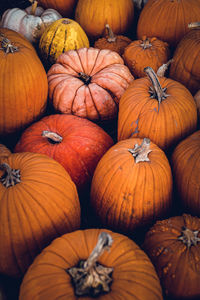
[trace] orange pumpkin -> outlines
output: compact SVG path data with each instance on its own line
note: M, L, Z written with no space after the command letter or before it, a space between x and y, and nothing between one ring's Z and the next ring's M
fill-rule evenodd
M172 179L171 168L165 154L158 146L146 139L133 138L121 141L112 146L104 155L99 162L95 170L91 186L91 203L94 210L103 225L118 231L129 233L139 227L151 224L155 220L164 216L168 213L171 205L172 195Z
M196 215L200 216L200 154L199 156L200 150L200 129L180 142L174 150L172 154L171 163L173 171L174 179L175 186L178 192L179 198L185 209L187 211Z
M157 77L155 73L151 68L148 67L144 69L148 76L134 80L134 81L121 97L119 105L118 124L118 140L137 137L143 138L146 137L150 138L152 142L156 143L158 146L167 151L176 145L179 141L195 131L197 127L197 109L194 99L188 89L178 82L165 77Z
M106 230L98 229L88 229L66 234L55 240L36 258L23 279L20 289L19 300L35 299L40 300L49 299L53 300L58 299L68 299L72 300L81 299L86 300L97 298L100 300L115 300L119 299L134 300L142 300L146 299L157 300L163 300L162 292L157 275L153 266L146 254L141 250L137 244L127 237L123 235Z
M74 11L78 0L38 0L38 3L44 8L52 8L58 11L62 16L63 17L71 17L74 15Z
M137 36L139 40L145 35L149 37L156 37L166 42L171 46L175 47L185 34L189 31L188 26L189 22L195 22L199 20L200 10L200 0L158 0L148 0L141 12L139 16L137 27Z
M11 153L11 152L4 144L0 144L0 157L8 157Z
M64 53L59 56L56 62L47 73L49 86L49 98L56 111L67 114L73 114L77 116L87 118L91 120L106 120L113 119L117 116L119 99L134 79L128 68L119 54L110 50L102 50L90 47L91 48L83 48L76 50L72 50Z
M187 214L183 214L185 215L172 217L162 221L158 221L146 234L143 247L153 263L156 269L165 293L169 298L166 299L199 299L200 293L200 271L200 219L196 217L193 217Z
M200 125L200 90L198 90L194 96L195 102L196 102L198 115L199 123Z
M29 41L20 34L12 30L1 27L0 32L0 91L0 135L5 135L21 130L32 122L41 117L45 110L47 102L48 88L47 76L44 68L35 50Z
M63 167L54 160L45 155L25 152L27 153L18 153L9 155L9 157L0 157L0 259L0 273L12 276L19 277L23 275L35 258L41 251L45 247L55 238L62 234L78 229L80 226L80 205L76 188L70 177Z

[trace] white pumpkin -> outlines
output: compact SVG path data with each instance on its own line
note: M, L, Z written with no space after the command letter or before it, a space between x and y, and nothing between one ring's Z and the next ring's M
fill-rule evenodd
M34 1L32 5L23 10L24 9L16 8L8 9L3 13L0 25L1 27L11 29L21 34L25 37L32 43L37 43L45 29L48 25L63 17L55 10L50 8L45 10L41 7L37 7L37 1Z

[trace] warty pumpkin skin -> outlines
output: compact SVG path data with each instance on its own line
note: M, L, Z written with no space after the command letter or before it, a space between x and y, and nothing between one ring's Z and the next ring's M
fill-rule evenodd
M143 248L153 263L165 292L169 297L169 299L199 299L200 295L200 271L200 220L198 217L194 217L184 213L182 216L176 216L165 220L159 221L147 232L144 243Z
M0 49L0 61L0 135L6 135L22 129L29 125L38 118L42 116L46 108L48 92L48 85L46 72L35 50L29 41L20 34L12 30L4 28L0 28Z
M103 225L118 231L129 233L137 228L151 224L155 220L167 215L171 206L172 194L172 179L171 168L168 160L165 154L160 148L150 141L142 146L143 139L137 138L123 140L117 143L108 150L103 156L96 167L92 181L90 199L93 209ZM138 145L141 146L141 150L146 154L146 160L142 161L142 155L133 155Z
M168 43L171 47L175 47L183 37L189 30L187 25L191 22L195 22L199 21L200 9L200 0L148 0L141 12L139 18L137 26L137 36L139 40L145 35L149 37L156 37Z
M85 31L87 35L91 40L95 40L105 34L105 25L109 24L115 34L125 34L130 28L133 22L134 14L134 4L132 0L100 0L102 1L96 0L79 0L76 7L75 12L75 19L81 26Z
M47 74L48 80L50 104L51 102L55 110L67 114L72 114L77 116L86 118L90 120L97 121L114 119L117 116L119 99L134 79L127 66L124 65L124 61L118 53L106 49L102 50L90 47L91 48L83 48L66 52L59 56L56 63L49 70Z
M41 251L45 247L55 238L65 233L78 229L80 226L80 204L76 188L69 175L61 165L54 160L45 155L25 152L27 153L18 153L12 154L8 157L0 157L0 259L0 273L15 277L21 277L26 271L35 258Z
M39 46L39 51L43 61L46 66L48 67L55 63L60 54L68 51L85 47L89 48L89 41L87 36L84 31L79 24L75 21L71 19L66 18L62 18L54 22L47 28L45 30L40 39Z
M79 262L87 260L97 243L99 234L106 233L110 235L113 240L111 247L100 256L98 258L98 263L109 269L113 267L110 291L99 295L95 299L104 300L115 300L119 299L134 300L163 300L162 292L157 275L153 266L146 254L141 250L137 244L127 237L118 233L112 232L108 230L96 229L88 229L86 230L81 230L66 234L52 242L36 259L29 269L24 278L20 289L19 300L35 299L40 300L49 299L53 300L58 299L68 299L72 300L81 299L85 300L94 299L92 296L84 296L78 297L75 293L71 278L67 271L69 268L76 267Z
M75 8L77 3L77 0L38 0L38 3L44 8L52 8L58 11L62 16L63 17L72 17L74 13Z
M185 211L192 213L192 214L200 216L200 154L199 156L200 150L200 129L180 142L174 150L172 154L171 160L171 164L173 172L174 180L174 184L177 190L180 200L184 207Z
M187 88L177 81L164 77L157 77L151 68L144 68L150 76L137 79L132 83L122 96L119 103L118 126L118 140L137 137L143 138L148 137L155 143L164 150L167 151L171 149L181 140L196 130L197 126L197 108L193 97Z
M113 140L102 128L90 121L73 115L62 115L52 115L42 118L40 121L36 122L24 131L14 150L16 152L34 152L48 155L60 163L66 170L69 174L79 190L84 189L91 181L96 165L102 156L113 144Z

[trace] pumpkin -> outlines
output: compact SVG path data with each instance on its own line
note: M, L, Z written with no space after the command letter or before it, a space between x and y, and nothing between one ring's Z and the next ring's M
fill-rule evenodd
M0 73L0 135L6 135L9 133L13 133L24 128L37 119L42 116L45 111L47 102L48 88L47 76L44 68L35 50L29 41L20 34L12 30L4 28L0 28L0 66L1 64Z
M70 50L77 49L85 47L89 47L89 41L84 31L81 27L76 21L67 18L63 18L54 22L45 30L40 39L39 46L39 51L43 61L48 67L55 63L59 55Z
M141 78L135 80L121 97L119 105L118 124L118 140L137 137L143 138L148 137L161 148L166 151L171 150L179 141L195 131L197 127L197 108L193 97L187 88L180 83L165 77L158 77L155 73L152 68L146 67L145 71L148 76Z
M52 8L56 10L64 17L72 17L74 13L75 8L77 3L77 0L38 0L38 3L44 8Z
M20 33L32 43L37 43L45 29L47 27L53 22L58 19L63 18L57 11L53 9L49 9L45 10L41 7L37 7L37 1L34 1L32 5L23 10L24 9L16 8L8 9L3 13L0 25L3 28L7 28L11 29Z
M124 65L124 61L118 53L107 49L102 50L91 47L89 48L83 48L66 52L59 56L56 63L50 69L47 74L49 89L49 99L56 111L67 114L71 114L91 120L95 121L110 120L117 117L119 100L126 89L134 79L127 66Z
M8 157L0 157L0 259L0 273L15 277L21 277L26 271L35 258L41 251L45 247L55 238L65 233L78 229L80 226L80 204L76 188L69 175L59 163L45 155L25 152L27 153L18 153L12 154Z
M145 5L140 14L139 19L137 25L137 36L139 40L145 35L149 37L156 37L168 43L171 47L175 47L185 34L189 31L188 27L188 23L198 21L200 13L200 0L158 0L149 0Z
M66 170L69 174L79 190L82 189L90 183L96 166L102 156L113 144L113 140L101 127L86 119L71 115L62 115L52 115L42 118L40 121L36 122L24 131L15 148L15 152L34 152L48 155L60 163Z
M200 90L198 90L194 96L195 102L196 102L198 115L199 123L200 125Z
M105 0L101 1L97 0L79 0L76 7L75 12L75 19L81 26L85 31L87 35L91 40L95 40L105 34L104 30L106 24L109 24L115 34L124 34L130 29L133 22L134 16L134 4L132 0Z
M170 67L169 73L169 77L181 83L187 87L193 95L199 90L200 82L200 26L200 22L196 22L198 23L193 23L189 24L190 31L184 36L177 46L174 53L173 58L173 62Z
M126 48L131 42L131 38L130 40L127 36L121 35L115 35L112 30L108 23L107 25L106 23L105 27L107 31L107 33L106 37L99 38L99 39L95 41L94 46L95 48L104 49L109 49L113 51L115 51L121 55L123 55L125 47Z
M199 157L200 149L200 129L180 142L174 150L172 154L171 163L173 171L175 187L176 187L180 200L183 205L185 210L196 215L200 216L200 171L200 155Z
M200 220L198 217L194 217L184 213L182 216L175 216L161 221L157 221L155 225L147 232L144 243L143 248L146 252L154 265L161 282L163 289L170 299L195 299L199 299L200 293L200 271L199 273L200 265Z
M168 61L169 55L170 53L168 44L154 37L153 38L149 38L145 36L143 36L141 40L135 40L130 43L126 48L123 55L123 58L130 71L131 71L134 77L142 77L146 76L146 72L145 74L144 69L147 65L156 71L157 71L160 66Z
M8 157L11 153L11 152L4 144L0 144L0 157Z
M20 289L19 300L36 299L40 300L47 299L56 300L57 298L74 300L80 298L84 300L95 298L109 300L125 299L130 300L142 300L146 299L157 300L162 300L162 292L158 278L154 268L148 257L139 247L136 243L124 235L107 230L97 229L89 229L85 230L80 230L66 234L56 239L39 255L31 266L23 279Z
M90 199L92 208L104 226L108 226L117 231L121 231L125 233L129 233L137 228L149 225L155 220L164 216L168 213L171 206L172 194L172 177L170 164L164 152L155 144L146 139L133 138L118 142L107 151L100 160L95 170L92 181Z

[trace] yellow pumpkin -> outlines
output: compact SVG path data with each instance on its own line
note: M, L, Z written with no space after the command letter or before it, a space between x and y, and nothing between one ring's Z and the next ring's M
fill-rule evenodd
M45 30L40 39L39 45L39 49L43 63L49 66L55 63L59 55L69 50L76 50L85 47L89 48L89 42L88 38L86 34L80 25L75 21L71 19L67 18L62 18L52 23L46 30Z

